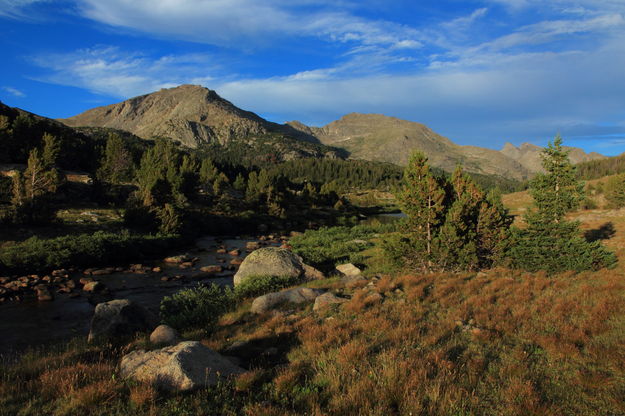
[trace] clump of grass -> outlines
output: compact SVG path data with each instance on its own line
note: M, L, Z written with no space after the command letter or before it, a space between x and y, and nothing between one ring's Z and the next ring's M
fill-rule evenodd
M335 265L347 262L359 264L364 262L365 258L362 253L375 245L370 241L379 233L392 230L393 224L379 225L360 225L352 227L325 227L318 230L307 230L303 235L297 236L290 240L294 252L301 256L305 262L313 265L323 270L332 270Z
M273 276L268 275L264 276L248 276L242 283L235 287L234 292L237 299L242 300L247 298L259 296L285 288L293 286L301 283L301 279L297 276Z
M162 254L172 247L178 241L176 236L133 235L128 233L108 233L100 231L92 234L69 235L50 239L45 239L33 237L21 243L0 247L0 272L24 273L71 267L89 267L101 265L122 264L144 258Z

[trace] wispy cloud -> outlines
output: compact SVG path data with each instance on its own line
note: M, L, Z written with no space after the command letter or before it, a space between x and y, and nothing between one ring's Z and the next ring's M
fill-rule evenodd
M31 57L32 63L51 71L48 76L38 78L40 81L83 88L95 93L124 98L142 94L163 88L175 86L187 82L202 84L209 84L214 80L210 75L211 70L216 70L217 67L210 56L201 54L171 55L151 57L143 53L128 52L112 46L100 46L68 53L49 54Z
M26 13L34 4L48 2L51 0L0 0L0 17L7 17L17 19L26 19L31 20L33 17L32 13Z
M3 86L2 89L7 92L16 97L21 98L26 97L26 94L16 88L8 86Z

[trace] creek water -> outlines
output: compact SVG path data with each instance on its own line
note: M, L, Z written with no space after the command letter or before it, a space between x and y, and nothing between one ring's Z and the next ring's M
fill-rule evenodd
M214 276L198 279L191 276L197 276L202 266L219 265L226 266L236 257L229 254L218 254L217 249L223 245L228 251L239 249L241 259L247 255L245 248L248 242L260 242L256 238L247 237L217 238L208 236L195 240L195 246L169 255L188 254L199 259L192 268L182 269L177 265L155 262L148 263L151 267L158 266L162 268L162 273L114 273L109 275L93 277L105 285L110 293L109 299L131 299L157 314L162 298L186 287L194 286L201 282L207 284L231 285L235 271L227 270ZM77 336L87 336L95 306L84 293L73 298L66 294L55 294L55 300L41 303L35 299L26 300L21 302L6 302L0 305L0 358L18 354L30 347L37 347L62 342ZM280 240L261 241L263 246L280 246ZM160 280L165 276L176 276L185 276L186 278L167 281ZM76 274L71 277L78 279L82 274Z

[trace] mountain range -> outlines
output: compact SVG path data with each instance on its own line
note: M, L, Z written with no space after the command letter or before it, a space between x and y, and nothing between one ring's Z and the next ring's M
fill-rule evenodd
M168 137L188 147L195 148L206 145L219 146L224 149L244 144L250 153L257 152L260 146L269 147L278 155L277 160L288 160L301 157L339 157L344 154L351 158L394 163L400 165L406 164L413 149L424 151L433 166L452 171L459 163L469 172L492 175L519 180L526 179L541 170L540 160L541 147L526 143L518 147L507 143L501 151L481 147L459 145L438 134L423 124L378 114L351 113L322 127L311 127L297 121L279 124L268 121L251 112L240 109L210 89L195 85L184 85L125 100L116 104L94 108L76 116L58 120L71 127L105 127L127 131L144 139ZM587 153L577 148L569 148L571 161L575 163L604 158L598 153Z

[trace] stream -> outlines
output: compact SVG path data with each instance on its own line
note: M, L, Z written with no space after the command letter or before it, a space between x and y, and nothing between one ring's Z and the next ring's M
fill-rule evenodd
M207 236L196 240L194 247L169 254L174 255L186 253L199 259L191 268L182 269L179 265L160 262L149 263L150 267L161 267L162 272L138 273L121 272L102 276L94 276L94 280L99 281L105 285L110 293L110 299L130 299L157 314L163 297L174 293L186 287L194 286L201 282L207 284L231 285L236 270L225 270L212 277L196 278L202 266L220 265L227 267L234 258L244 258L247 254L245 245L249 242L258 242L263 246L280 246L282 241L278 239L262 241L256 238L246 237L218 238ZM18 354L30 347L36 347L63 342L78 336L87 336L95 307L89 300L86 293L76 290L81 296L73 297L67 294L56 293L53 301L40 302L33 298L18 302L6 302L0 305L0 358ZM216 252L222 245L229 251L236 249L240 250L240 256L235 256ZM161 280L165 276L184 276L184 278L167 281ZM84 275L75 273L70 276L77 280Z

